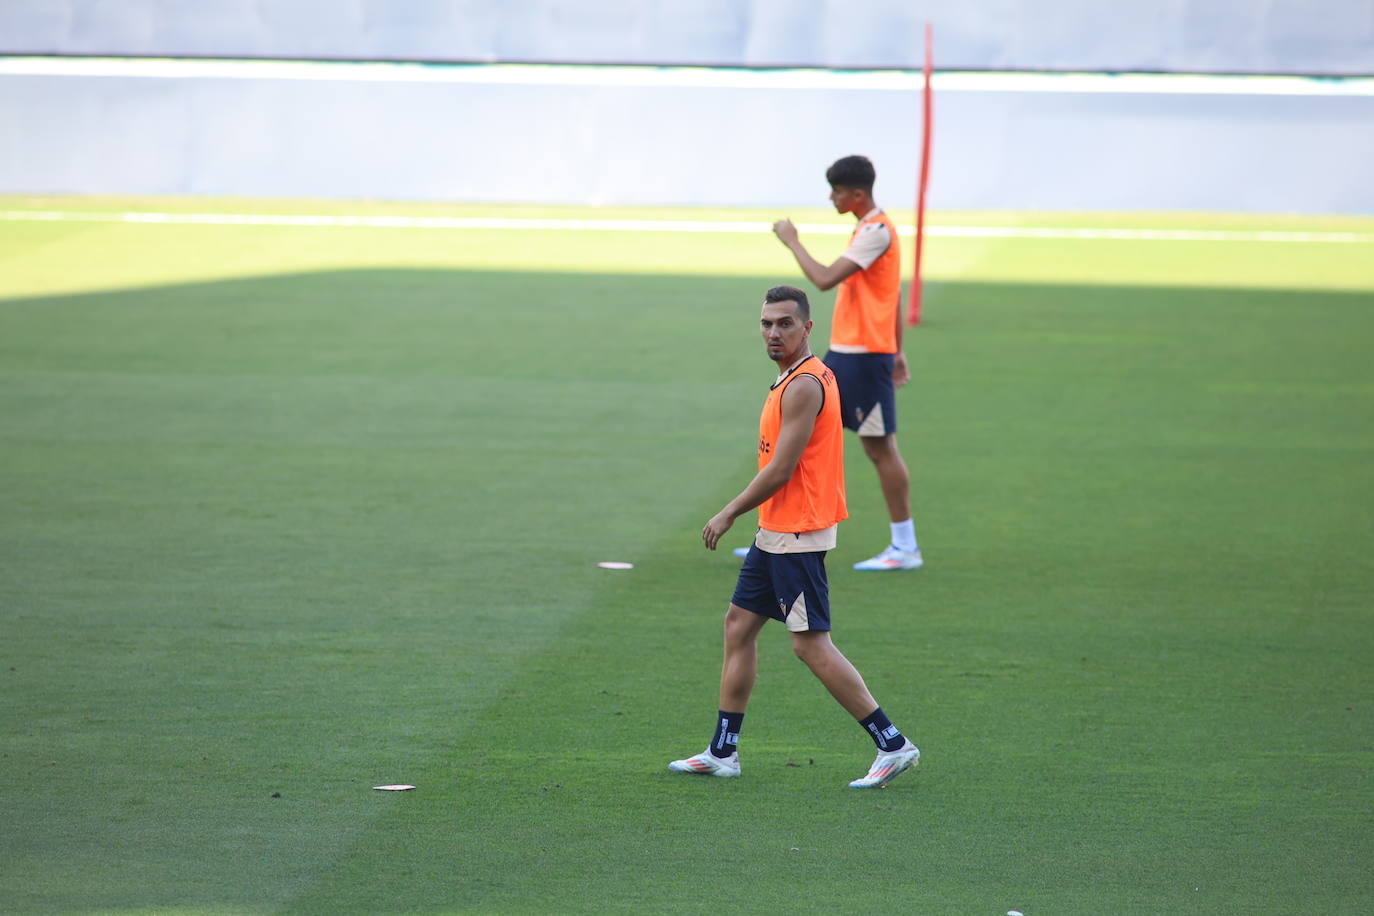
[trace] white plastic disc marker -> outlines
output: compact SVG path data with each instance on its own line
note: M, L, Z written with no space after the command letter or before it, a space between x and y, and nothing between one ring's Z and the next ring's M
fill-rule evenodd
M597 564L599 567L609 569L630 569L634 568L632 563L613 561L604 561Z
M412 790L417 788L413 785L395 784L397 785L387 785L375 786L373 790L388 791L401 791Z

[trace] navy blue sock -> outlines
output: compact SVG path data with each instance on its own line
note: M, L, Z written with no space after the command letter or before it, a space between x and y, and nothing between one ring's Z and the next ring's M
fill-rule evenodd
M882 709L878 707L867 717L859 722L873 739L879 751L886 752L894 751L900 748L905 744L906 740L902 734L890 721Z
M713 756L720 758L727 758L736 752L741 727L744 716L744 712L727 712L722 710L718 712L715 730L710 749Z

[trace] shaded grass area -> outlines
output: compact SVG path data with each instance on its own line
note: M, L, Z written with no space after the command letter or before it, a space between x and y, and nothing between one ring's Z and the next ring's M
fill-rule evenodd
M1369 535L1374 528L1370 294L945 282L909 348L919 377L898 401L928 569L909 577L862 577L847 566L882 546L885 526L875 485L850 441L851 514L831 563L837 637L895 720L923 746L923 765L881 793L843 789L870 761L871 744L791 657L782 631L766 631L761 678L741 745L746 777L734 782L671 776L663 764L704 745L715 706L720 616L733 584L733 560L700 550L699 525L749 478L756 409L772 376L753 335L755 301L772 279L363 269L0 303L2 683L4 909L16 912L697 912L718 898L737 910L872 911L903 902L919 913L1324 911L1372 900L1368 815L1374 796ZM594 568L603 558L635 561L628 574ZM370 792L392 781L418 784L414 794Z

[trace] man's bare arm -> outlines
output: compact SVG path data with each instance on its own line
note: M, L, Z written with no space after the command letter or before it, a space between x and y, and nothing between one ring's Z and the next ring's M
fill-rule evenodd
M821 291L828 291L854 273L861 269L859 264L843 256L827 266L822 264L811 255L800 241L796 228L790 220L784 219L776 222L773 227L776 236L793 254L799 266L807 278Z
M781 406L781 427L772 458L746 487L704 526L702 536L706 549L715 550L722 536L731 528L738 517L760 505L780 489L791 478L814 428L816 418L823 405L823 393L820 383L811 376L803 376L790 383L783 394Z

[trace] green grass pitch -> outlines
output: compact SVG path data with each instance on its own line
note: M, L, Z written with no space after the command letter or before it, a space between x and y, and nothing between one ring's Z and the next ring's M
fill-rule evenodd
M792 657L782 630L764 631L759 685L743 732L741 780L676 777L664 764L705 746L715 706L721 622L737 563L700 547L700 525L750 478L757 409L772 375L755 332L762 289L801 278L783 247L760 235L42 223L0 219L0 912L13 913L740 913L1121 914L1358 912L1374 903L1374 244L932 238L924 323L907 337L915 380L898 398L926 570L901 576L859 575L848 566L883 547L886 525L872 473L849 442L850 519L830 560L836 636L893 718L923 748L923 764L879 793L844 788L871 761L872 744ZM0 210L191 210L603 216L600 212L301 202L6 198ZM1102 214L937 214L931 222L1374 231L1374 220ZM818 212L708 214L706 218L838 220ZM824 349L831 295L818 295L817 349ZM843 237L810 238L818 255L834 257ZM414 793L372 792L383 783L415 783ZM748 542L743 520L724 546Z

